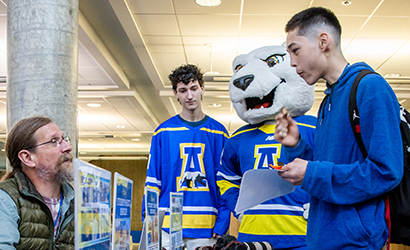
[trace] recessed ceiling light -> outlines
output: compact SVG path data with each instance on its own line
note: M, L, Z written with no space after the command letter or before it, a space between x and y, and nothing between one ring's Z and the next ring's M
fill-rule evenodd
M221 0L195 0L195 1L198 5L206 7L210 7L217 6L221 4Z
M135 138L131 139L131 141L140 141L140 139L138 138Z
M116 128L121 128L122 129L126 127L122 125L121 125L117 125Z
M92 108L96 108L101 107L101 104L97 103L88 103L87 106Z
M87 154L87 152L81 151L78 153L83 154Z
M1 151L5 151L5 149L1 149Z
M397 73L387 73L389 74L385 74L384 77L387 78L396 78L401 76L401 74Z
M217 103L215 103L207 105L212 108L216 108L221 107L221 104Z
M350 5L351 3L351 1L347 0L346 1L342 1L342 5L346 6L346 7Z
M88 139L88 141L92 141L94 139Z

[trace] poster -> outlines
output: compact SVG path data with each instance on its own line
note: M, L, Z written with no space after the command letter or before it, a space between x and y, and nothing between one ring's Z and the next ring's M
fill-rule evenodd
M132 243L130 241L131 225L131 213L133 182L131 179L127 178L116 172L114 175L113 207L113 216L112 239L111 250L129 250Z
M159 202L159 194L157 190L149 189L151 188L146 188L145 191L146 203L145 201L146 209L146 216L145 221L146 225L146 250L150 250L159 249L159 241L160 237L159 235L160 231L159 218L159 208L158 210Z
M170 195L170 234L169 232L170 238L170 250L174 250L181 249L184 244L182 235L183 221L182 222L183 214L183 193L179 193L171 192Z
M74 179L75 191L75 250L110 250L111 230L111 172L77 159L74 160L75 175Z

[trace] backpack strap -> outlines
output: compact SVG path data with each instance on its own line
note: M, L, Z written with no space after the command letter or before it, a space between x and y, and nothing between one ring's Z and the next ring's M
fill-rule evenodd
M357 104L356 95L359 83L363 77L369 74L377 74L377 73L373 71L368 69L363 69L365 70L360 71L358 75L356 77L353 83L350 94L348 107L349 111L349 118L352 129L357 142L360 149L364 158L368 157L367 156L367 152L362 139L361 135L360 122L360 118L358 109Z

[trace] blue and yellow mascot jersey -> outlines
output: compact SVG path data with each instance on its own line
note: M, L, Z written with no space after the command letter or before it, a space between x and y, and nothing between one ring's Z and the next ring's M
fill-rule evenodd
M228 208L220 204L220 192L216 183L216 177L219 167L221 155L225 142L228 138L228 133L223 125L210 117L202 124L196 127L192 127L181 121L177 115L162 123L156 130L152 138L150 155L145 186L159 190L159 208L166 210L163 225L163 229L168 233L170 223L169 218L170 192L179 192L184 194L183 213L183 237L194 238L211 238L213 232L221 235L225 233L229 227L230 212ZM142 211L144 214L144 204Z
M275 125L266 125L257 126L248 124L237 130L229 139L225 145L221 163L221 167L217 177L223 200L224 200L231 211L234 212L240 188L242 176L247 170L256 169L268 168L269 164L276 165L279 161L288 163L282 151L282 145L274 140ZM238 241L242 242L257 241L267 241L271 243L275 249L305 246L305 238L307 226L307 222L303 217L303 204L309 203L309 195L298 186L295 191L289 194L267 201L248 210L244 213L239 231ZM301 116L294 118L298 125L301 136L306 140L308 144L313 145L314 134L316 118L312 116Z

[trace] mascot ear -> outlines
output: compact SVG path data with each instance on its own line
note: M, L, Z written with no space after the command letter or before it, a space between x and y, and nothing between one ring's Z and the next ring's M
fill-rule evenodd
M281 46L286 48L286 41L284 41Z

